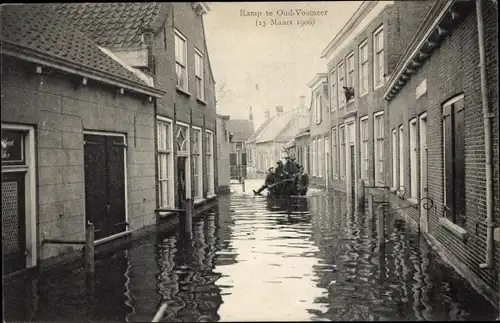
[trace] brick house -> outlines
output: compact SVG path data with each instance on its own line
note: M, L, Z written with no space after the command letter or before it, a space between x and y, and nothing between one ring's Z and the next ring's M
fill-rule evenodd
M309 135L311 153L310 184L320 187L325 188L329 185L328 175L330 167L329 158L330 145L329 142L330 123L328 110L326 105L328 94L328 75L325 73L319 73L307 84L311 91Z
M324 173L328 178L329 188L348 192L348 198L354 197L356 190L358 179L362 178L370 185L384 186L384 101L382 97L382 90L388 76L392 73L395 63L411 38L412 33L427 14L431 1L415 1L401 2L400 6L395 6L393 1L364 1L342 29L328 45L320 56L327 60L328 76L328 93L327 97L331 137L330 171ZM346 96L347 88L350 95Z
M249 156L247 152L246 142L254 132L253 117L251 111L248 120L242 119L229 119L228 125L230 148L230 165L231 179L246 178L247 172L247 163Z
M157 124L155 129L158 153L155 175L157 179L157 206L165 210L181 207L186 198L193 199L196 207L215 197L217 184L216 151L216 134L215 83L210 63L204 32L203 15L210 10L205 2L185 2L165 3L149 2L147 3L96 3L62 4L54 5L54 9L88 36L115 55L126 64L148 75L153 86L167 93L156 103ZM168 216L170 212L161 212Z
M62 255L74 255L82 249L79 245L46 244L47 239L84 241L87 221L95 225L96 245L111 238L127 235L155 222L154 137L154 98L161 98L165 93L152 87L142 80L141 72L131 72L99 48L97 44L70 26L45 5L16 5L1 7L1 60L2 196L2 242L4 275L59 261Z
M430 242L437 247L442 256L494 303L498 305L500 252L498 236L499 212L498 182L499 168L498 78L497 5L490 1L436 1L395 67L394 72L382 91L387 103L384 112L387 117L385 135L389 144L385 146L385 183L394 188L403 186L401 197L392 196L393 205L399 207L416 203L416 209L407 209L403 214L409 221L419 224L421 230ZM421 206L430 198L433 202L433 207L427 210ZM484 62L480 59L483 48ZM482 12L477 10L476 4L482 8Z

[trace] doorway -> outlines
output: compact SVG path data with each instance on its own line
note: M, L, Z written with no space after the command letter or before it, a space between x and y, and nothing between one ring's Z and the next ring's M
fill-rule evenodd
M178 156L177 159L177 169L178 187L177 192L178 190L177 199L177 207L182 208L185 200L187 196L187 187L186 183L187 179L187 157L185 156Z
M428 159L427 140L427 114L422 114L419 119L419 135L420 141L419 145L420 163L420 196L421 200L428 197L428 176L427 163ZM420 225L422 232L428 232L428 211L423 207L423 203L427 203L424 199L420 206Z
M95 225L95 240L98 240L109 237L127 230L126 201L125 168L125 137L121 135L86 133L84 137L85 191L86 219Z
M355 189L356 185L355 168L355 146L350 146L350 180L351 192L351 196L352 200L355 200L355 196L356 192Z

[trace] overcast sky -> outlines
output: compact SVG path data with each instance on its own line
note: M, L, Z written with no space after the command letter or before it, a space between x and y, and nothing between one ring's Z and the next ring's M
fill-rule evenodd
M208 49L217 88L224 86L224 90L218 92L217 113L228 115L235 119L247 119L249 106L253 106L255 126L257 126L264 121L264 110L268 107L274 116L276 105L282 105L285 111L292 109L298 105L300 95L306 95L306 104L310 103L310 91L306 84L319 72L326 72L326 61L320 58L321 53L360 5L362 1L334 1L330 2L231 2L227 3L209 2L211 10L204 18ZM297 9L327 11L326 15L314 17L314 25L296 26L297 20L309 20L309 18L278 16L279 13ZM294 25L269 26L271 18L283 21L292 20ZM261 12L263 16L242 16L242 9L247 14L251 12ZM256 27L256 19L269 25L265 27ZM266 10L273 12L273 17L266 17Z

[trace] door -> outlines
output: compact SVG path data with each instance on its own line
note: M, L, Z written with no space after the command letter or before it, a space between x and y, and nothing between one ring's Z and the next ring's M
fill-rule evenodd
M351 192L351 196L354 201L355 198L355 189L356 185L355 180L355 146L350 146L350 180Z
M186 191L188 186L186 184L187 178L186 174L187 170L187 157L183 156L178 156L177 159L177 176L178 180L177 184L178 188L177 201L177 206L181 208L183 207L184 202L186 198Z
M94 224L95 228L95 239L97 240L108 237L126 230L127 228L126 218L125 187L125 144L123 136L109 135L84 134L85 143L84 147L85 169L86 213L86 220Z
M26 225L25 202L25 172L13 172L11 173L2 173L2 254L4 275L26 268Z
M425 198L428 197L428 182L427 161L428 157L427 144L427 118L425 114L424 116L420 117L419 133L420 143L420 147L419 151L420 155L420 196L421 200L424 199L420 206L420 225L422 232L428 232L428 212L423 206L424 203L426 203Z

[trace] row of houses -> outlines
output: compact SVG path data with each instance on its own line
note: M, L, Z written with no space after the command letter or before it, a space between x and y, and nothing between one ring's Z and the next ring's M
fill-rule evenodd
M294 152L309 174L313 184L333 192L345 192L351 200L356 198L359 182L362 178L372 194L387 192L392 208L404 208L400 212L410 223L419 224L424 235L439 251L442 256L494 303L498 305L500 251L499 240L499 163L498 56L497 3L493 1L365 1L320 55L326 62L325 70L317 74L308 84L311 90L310 126L296 135ZM422 205L431 201L433 207L427 211Z
M46 243L53 239L76 241L84 241L87 223L94 223L96 244L141 233L162 218L176 216L168 210L181 208L185 199L193 199L196 207L202 207L217 196L217 140L214 80L205 38L203 16L210 10L206 3L90 3L1 6L1 60L2 196L2 235L4 274L59 261L65 255L79 253L81 246Z

